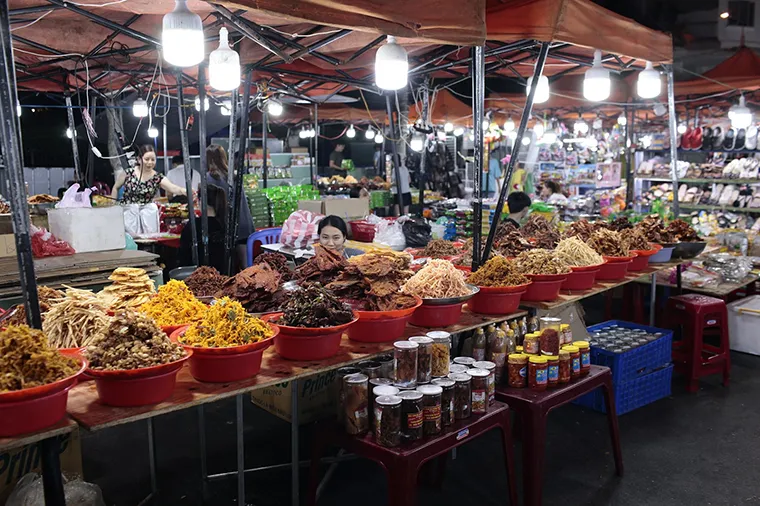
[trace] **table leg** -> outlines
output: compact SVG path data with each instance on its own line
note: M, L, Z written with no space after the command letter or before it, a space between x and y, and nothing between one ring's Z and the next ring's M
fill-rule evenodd
M237 504L241 506L245 506L245 470L244 431L243 408L243 395L239 393L236 397L236 435L237 439L236 443L237 449L237 477L238 481L237 486L238 499Z
M42 440L39 444L43 482L44 497L46 506L65 506L66 504L60 465L60 444L57 437L53 437Z
M545 449L546 431L546 413L540 410L527 409L523 414L523 443L522 447L523 461L523 474L524 502L525 506L540 506L542 501L543 465Z
M682 286L682 274L681 263L676 266L677 281L676 286L677 284L677 295L681 295L683 293Z
M199 448L200 456L199 454L201 475L201 502L204 503L208 494L208 486L207 481L208 477L207 464L206 437L204 408L201 404L197 409L198 413Z
M147 418L148 440L149 464L150 473L151 487L152 496L156 494L158 490L157 481L157 464L155 446L155 440L153 422L152 418Z
M298 409L299 383L297 379L291 381L291 491L292 495L291 500L292 506L299 506L300 499L299 496L299 463L300 459L299 454L299 424Z
M394 461L385 464L388 471L388 506L416 506L417 502L417 480L419 469L418 462L406 459L395 459Z
M502 443L504 450L505 462L507 474L509 504L512 506L518 506L517 487L515 475L514 449L512 439L510 423L510 414L508 410L503 413L504 420L501 426L501 431Z
M656 304L656 291L657 287L656 278L656 273L651 273L650 298L650 305L649 326L655 326Z
M624 471L619 429L618 420L614 398L613 385L609 375L602 386L605 399L605 406L607 413L608 422L616 468L616 472L618 476L623 476Z

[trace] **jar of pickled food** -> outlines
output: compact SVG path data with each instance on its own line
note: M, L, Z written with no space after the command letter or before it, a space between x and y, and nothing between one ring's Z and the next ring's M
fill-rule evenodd
M495 383L500 383L504 368L506 363L506 359L508 352L508 340L504 331L499 328L494 331L494 335L487 354L487 361L491 362L495 364L494 379Z
M556 388L559 383L559 355L553 356L545 356L548 362L547 377L547 384L548 388Z
M383 355L375 359L375 360L381 364L381 377L386 378L392 380L394 379L394 358L392 352L391 354Z
M520 354L524 353L524 347L521 345L515 347L515 353L520 353Z
M573 340L572 331L570 324L561 324L560 327L562 337L563 336L564 340L564 344L572 344Z
M523 343L524 353L533 355L539 353L539 337L537 333L530 333L525 336Z
M471 415L471 381L472 377L468 374L464 373L450 375L450 379L455 380L455 419L458 420L469 418Z
M363 374L367 375L369 379L379 378L382 377L382 370L381 372L382 365L380 362L372 360L367 360L357 364Z
M345 413L344 407L345 403L345 385L343 379L348 375L360 373L360 369L356 367L343 367L336 370L336 379L333 385L335 396L337 400L336 413L339 423L343 425Z
M486 353L487 347L487 342L486 335L483 328L477 328L473 336L472 341L472 358L476 361L480 361L485 360Z
M449 373L450 351L451 344L449 332L437 331L426 334L433 340L432 347L432 358L431 371L432 377L446 377Z
M566 349L561 349L559 355L559 383L560 385L569 383L571 379L572 364L572 360L570 354Z
M547 389L548 383L548 360L543 356L532 356L529 358L528 371L528 385L530 389L542 391Z
M516 388L525 388L527 385L527 370L528 356L521 353L517 353L513 354L510 354L508 358L508 386Z
M488 379L491 374L488 370L483 369L473 368L468 371L468 374L472 377L471 382L471 393L472 397L471 404L471 409L473 414L483 414L487 412L488 400Z
M455 387L455 381L448 378L437 378L432 380L431 384L442 387L441 409L442 426L449 426L453 424L455 420L455 409L454 405Z
M432 378L432 349L433 341L431 338L424 336L409 337L409 341L417 343L419 346L418 350L417 369L417 383L422 384L429 383Z
M442 389L440 386L432 385L422 385L418 387L418 391L423 394L423 431L425 436L431 436L438 435L442 429L441 407L442 397Z
M395 447L400 444L401 436L401 422L402 398L395 396L384 395L377 398L375 402L374 413L374 431L375 439L379 445L387 447Z
M570 355L571 361L571 379L578 379L581 375L581 362L580 351L578 347L574 345L566 345L563 349L567 351Z
M402 408L401 427L402 437L408 441L415 441L423 438L423 421L424 415L423 394L415 390L401 391L398 395L402 400Z
M358 435L366 433L369 429L368 410L368 379L366 375L358 373L345 376L343 379L345 392L344 415L344 425L347 433L353 435Z
M455 374L466 373L469 368L468 366L457 364L452 363L449 367L449 374Z
M469 368L472 368L474 363L477 361L473 358L471 357L460 356L462 357L457 357L453 359L453 363L456 364L463 365Z
M495 401L495 386L496 382L495 378L496 364L490 361L479 361L474 363L474 367L478 369L483 369L489 372L487 387L488 399L488 404L493 405Z
M398 341L394 343L395 385L403 387L415 386L417 382L417 374L418 344L410 341Z
M385 396L395 396L399 393L399 389L391 385L379 385L372 388L371 393L369 397L369 413L374 413L375 402L378 397ZM375 418L371 416L370 421L371 425L375 423Z
M572 344L579 349L580 355L580 376L587 376L590 372L591 361L590 360L590 352L591 352L589 343L585 341L577 341Z

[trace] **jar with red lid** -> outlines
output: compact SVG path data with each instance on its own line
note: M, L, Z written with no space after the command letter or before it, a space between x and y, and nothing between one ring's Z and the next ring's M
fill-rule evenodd
M551 356L546 356L548 364L547 377L547 384L548 388L554 388L558 387L559 383L559 356L555 355Z
M571 379L578 379L581 375L581 360L580 351L578 347L574 345L566 345L563 349L568 351L570 355L571 359L571 364L572 366L570 371L571 375Z
M569 383L571 379L572 361L570 354L566 349L562 349L559 353L559 367L558 371L559 375L558 380L559 384L561 385Z
M590 346L588 342L584 341L577 341L572 344L579 349L580 355L580 376L587 376L590 372L591 361L590 360Z
M546 390L548 383L548 360L543 356L532 356L529 358L528 371L528 385L530 389L541 391Z
M520 353L509 354L508 361L508 386L516 388L525 388L527 385L527 373L528 355Z

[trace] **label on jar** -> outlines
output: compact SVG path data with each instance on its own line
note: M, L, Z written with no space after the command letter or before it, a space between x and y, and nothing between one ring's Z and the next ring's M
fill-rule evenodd
M558 381L559 373L559 366L557 365L550 365L548 368L548 380L551 381Z
M573 358L572 361L572 366L573 372L579 373L581 369L580 358Z
M536 383L539 384L546 384L547 382L547 369L536 369Z
M481 361L485 360L485 349L478 348L474 348L472 351L472 358L473 358L477 361Z
M476 413L481 413L486 411L487 392L483 390L472 390L472 411Z
M381 432L382 422L381 424L382 416L382 409L377 405L374 409L374 416L375 434L377 438L381 438Z
M440 420L441 416L441 404L437 404L433 406L424 406L424 420L430 422L434 422Z
M537 354L539 350L539 345L538 340L532 339L533 340L528 340L524 341L525 350L525 353L532 354Z
M423 412L418 412L416 413L409 413L407 416L407 429L418 429L422 427L423 421Z
M590 352L585 352L581 354L581 365L584 367L589 367L590 365Z
M453 421L455 410L455 405L454 400L452 395L452 399L450 400L449 411L450 417Z
M491 361L495 363L497 367L498 368L503 367L505 363L506 357L506 353L492 353L491 356Z
M364 425L360 422L367 420L368 418L368 410L366 406L365 406L354 412L355 419L357 420L357 424L361 424L362 426Z
M519 373L521 377L525 378L527 375L527 365L521 368Z

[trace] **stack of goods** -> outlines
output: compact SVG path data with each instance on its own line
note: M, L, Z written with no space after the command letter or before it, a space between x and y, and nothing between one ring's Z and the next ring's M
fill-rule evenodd
M561 240L555 249L554 254L559 260L572 267L582 267L602 264L604 261L603 257L577 236L572 236Z
M628 257L630 253L629 248L625 245L620 233L605 229L599 229L593 233L589 241L589 245L598 253L604 256L611 257Z
M295 274L296 279L301 283L308 282L318 282L324 285L328 284L336 279L348 264L341 254L325 248L320 245L315 245L315 256L311 258L302 264L296 269Z
M398 255L392 252L382 253L378 252L355 256L349 260L349 264L336 280L325 287L342 299L356 301L360 304L359 309L370 311L393 311L413 307L416 303L415 299L410 295L400 293L400 288L413 273L409 270L410 260L409 255Z
M252 189L246 184L244 192L247 200L255 228L263 228L271 226L273 217L270 208L270 203L269 199L265 193L256 189ZM247 174L244 179L252 176Z
M248 314L241 304L227 297L223 297L210 306L201 320L194 323L179 339L181 343L189 346L200 347L220 348L245 345L261 341L272 336L273 332L269 326L261 320Z
M518 271L525 274L534 275L552 275L565 274L571 272L570 267L562 260L556 257L553 252L545 249L533 249L535 250L526 251L517 256L514 262Z
M458 254L461 251L450 241L439 239L432 239L420 254L418 255L423 257L442 258L451 257Z
M557 230L542 216L533 213L526 224L519 230L524 237L534 239L536 247L547 249L553 249L560 240L560 236Z
M55 348L78 348L88 346L97 335L103 332L110 322L110 318L107 313L108 307L104 301L91 291L72 288L68 288L64 296L52 305L46 314L42 327L50 345Z
M446 260L433 259L415 274L404 284L402 291L407 294L417 296L423 299L452 298L469 295L471 290L466 283L463 271L456 269L452 263Z
M238 301L249 311L258 313L276 311L280 309L286 297L285 293L280 287L281 276L266 263L262 263L247 268L225 282L217 297L228 297Z
M472 216L473 214L472 210L466 210L459 209L455 210L450 210L446 211L445 215L453 225L456 238L468 238L473 236L473 220Z
M61 355L58 351L49 347L47 340L42 331L31 329L25 325L19 326L10 326L0 332L0 393L25 389L48 384L71 376L77 372L78 364L75 359Z
M89 368L96 370L129 370L150 367L177 361L185 357L186 353L178 344L171 342L167 336L156 324L151 318L129 309L117 313L103 332L95 337L85 351L86 356L90 362Z
M628 228L619 232L624 247L631 251L647 251L652 249L651 245L643 231L638 228Z
M197 297L212 297L222 289L222 287L229 277L221 274L213 267L207 266L200 266L184 281L186 285L193 293Z
M355 316L349 306L342 302L335 296L317 284L311 284L290 293L283 310L283 315L276 323L286 326L316 328L336 326L351 322Z
M113 271L109 278L113 283L102 290L101 295L110 307L114 311L130 308L135 309L148 302L155 293L154 281L150 279L145 270L138 268L125 268L121 267Z
M319 192L311 185L297 185L295 186L279 186L268 188L261 190L268 197L271 204L272 212L273 226L278 226L285 222L290 215L297 209L299 200L315 200L319 199Z
M171 280L167 284L160 287L156 295L140 307L140 311L150 317L160 326L165 327L189 324L199 320L203 317L206 311L206 306L197 299L183 281Z
M522 274L516 267L516 263L501 256L497 256L490 259L474 273L469 276L468 282L476 286L495 287L516 286L528 283L530 280Z
M283 255L279 253L262 253L254 258L253 264L256 265L264 263L280 274L282 283L292 280L293 274L287 264L287 258Z
M65 295L60 291L44 286L38 286L38 297L41 315L43 322L52 304L58 299L62 298ZM15 307L14 313L5 321L5 325L25 325L27 322L25 306L20 304Z

